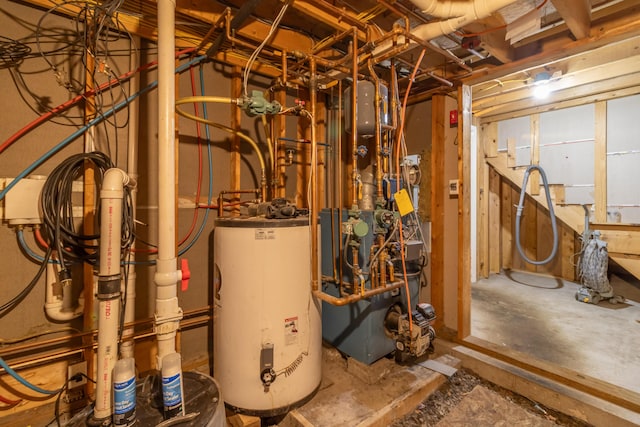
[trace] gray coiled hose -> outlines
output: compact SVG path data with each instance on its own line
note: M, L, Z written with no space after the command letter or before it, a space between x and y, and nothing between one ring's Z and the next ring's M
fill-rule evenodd
M521 257L528 263L536 265L542 265L551 261L556 256L558 245L558 234L556 220L546 175L543 170L539 165L530 165L525 171L521 190L519 203L517 207L515 230L516 247ZM522 212L524 207L524 203L526 192L526 188L530 173L532 169L537 169L541 175L545 192L552 226L553 238L553 246L550 254L546 259L539 261L529 259L525 254L520 243L520 228Z

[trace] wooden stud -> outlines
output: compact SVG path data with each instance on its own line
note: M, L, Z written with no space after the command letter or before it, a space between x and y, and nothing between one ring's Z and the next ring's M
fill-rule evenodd
M507 140L507 166L510 167L514 168L517 166L516 157L516 139L512 137L508 137Z
M478 190L477 195L472 195L472 197L477 197L477 234L478 238L477 245L477 272L478 278L482 277L486 279L489 275L489 261L490 257L489 246L489 201L490 197L489 188L489 168L482 155L484 150L481 143L475 148L477 152L477 170Z
M502 269L513 269L513 228L514 202L512 199L512 188L508 180L500 178L500 190L501 198L500 213L501 217L500 226L500 240L501 252L500 254L501 260L500 264Z
M96 172L93 163L85 162L83 175L83 220L82 227L84 235L92 235L96 234L95 226L96 222L96 205L98 201L97 189L95 183ZM97 320L95 315L94 274L93 266L83 263L83 294L85 302L83 320L83 326L85 330L98 329ZM94 90L94 83L95 56L89 52L89 46L85 57L86 63L85 84L85 91ZM96 115L95 96L88 96L85 101L84 122L90 122ZM92 347L88 347L84 352L84 356L87 363L88 372L93 372L96 368L95 354ZM84 135L84 144L87 152L93 151L95 127L91 127ZM95 388L94 383L88 381L86 387L87 395L93 396ZM82 342L86 345L92 344L92 338L84 337Z
M485 124L481 126L481 131L485 157L496 157L498 154L498 122L491 122Z
M230 159L230 184L231 190L241 190L241 164L242 160L240 150L240 139L235 133L231 136ZM231 99L236 99L241 97L243 93L242 80L242 68L237 67L233 67L231 79ZM231 120L231 127L235 130L241 130L241 125L242 111L235 104L231 104L230 110ZM239 207L232 207L231 216L240 216ZM240 200L239 195L231 195L230 200L235 203Z
M499 174L491 167L489 167L489 195L488 199L489 221L488 227L489 231L488 235L489 269L489 273L499 273L501 266L500 262L501 258L501 248L500 229L501 225L500 221L501 217L501 182Z
M277 182L273 184L276 186L274 193L277 198L286 198L286 182L287 176L286 155L287 149L284 141L279 139L286 137L286 115L276 115L271 122L275 125L275 130L271 133L275 136L274 144L277 148L275 166L278 170L277 177ZM286 87L282 87L274 93L276 100L282 105L286 105Z
M431 219L432 223L431 230L431 300L435 311L439 313L435 325L437 331L444 325L444 247L445 238L444 216L444 202L447 195L445 191L446 186L444 178L444 162L445 122L445 95L434 95L432 102L432 125L431 148L431 172L430 176L431 194Z
M595 130L594 153L594 189L595 219L598 222L607 222L607 103L603 101L595 103Z
M471 106L472 99L470 86L464 84L458 88L458 98L461 122L458 131L458 175L460 182L458 205L459 206L458 225L458 332L458 338L463 339L471 334L471 294L470 271L470 204L471 199L470 188L471 127L472 123Z
M539 126L539 114L532 114L530 118L531 146L530 148L531 152L531 165L539 165L539 142L540 137ZM540 175L536 172L529 175L530 194L534 195L540 195Z

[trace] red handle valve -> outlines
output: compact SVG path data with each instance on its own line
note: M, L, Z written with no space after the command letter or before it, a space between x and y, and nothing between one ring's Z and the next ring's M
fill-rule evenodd
M188 290L189 282L190 276L191 278L191 273L189 269L188 260L186 259L181 259L181 270L182 274L181 287L181 291L184 291L183 292Z

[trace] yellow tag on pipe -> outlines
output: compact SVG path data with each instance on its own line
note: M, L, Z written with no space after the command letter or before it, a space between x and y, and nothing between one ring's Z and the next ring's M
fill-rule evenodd
M396 203L399 212L402 217L410 213L414 210L412 202L408 193L406 189L402 189L394 194L394 199Z

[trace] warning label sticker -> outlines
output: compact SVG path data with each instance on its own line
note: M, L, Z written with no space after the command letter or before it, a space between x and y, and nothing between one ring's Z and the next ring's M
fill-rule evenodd
M255 240L274 240L276 237L275 230L271 229L262 229L260 228L255 230Z
M285 335L284 337L285 345L291 345L297 343L299 329L298 331L298 316L285 319L284 323Z

